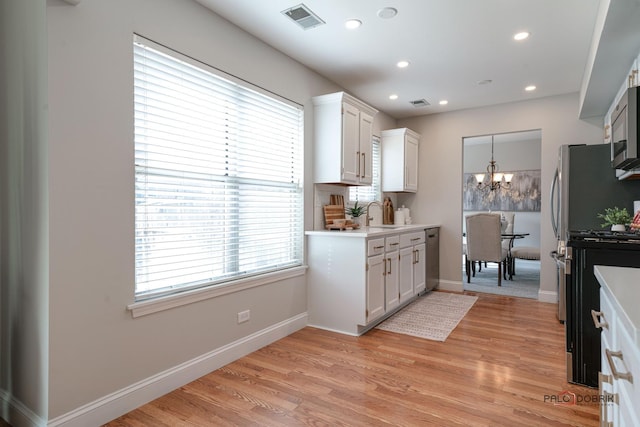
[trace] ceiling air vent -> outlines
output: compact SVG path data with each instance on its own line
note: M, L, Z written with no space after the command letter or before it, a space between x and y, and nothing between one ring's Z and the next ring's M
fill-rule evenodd
M298 5L281 12L287 16L305 30L307 30L325 24L325 22L321 19L306 6L303 4Z
M429 106L430 104L424 99L420 99L418 100L409 101L413 106L417 108Z

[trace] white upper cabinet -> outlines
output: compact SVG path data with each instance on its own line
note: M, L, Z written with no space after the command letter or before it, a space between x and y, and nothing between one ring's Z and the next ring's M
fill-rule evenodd
M377 111L371 107L343 92L313 97L315 123L314 124L314 182L319 183L334 183L352 185L372 185L372 141L373 119Z
M381 149L382 147L382 191L387 192L417 192L418 188L418 151L420 135L413 131L407 128L382 131Z

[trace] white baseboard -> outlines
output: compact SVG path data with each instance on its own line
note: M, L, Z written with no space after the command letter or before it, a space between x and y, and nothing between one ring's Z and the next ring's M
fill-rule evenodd
M558 296L557 292L553 291L547 291L539 290L538 295L538 301L548 303L557 303L558 301Z
M0 403L2 406L2 415L15 427L46 427L46 422L45 421L22 403L5 390L0 390Z
M102 425L143 405L242 357L307 326L308 314L305 312L217 349L122 389L53 419L48 422L47 427L81 427Z
M459 292L463 292L464 290L463 283L460 281L454 281L444 280L440 279L439 284L440 285L436 288L439 290L450 291Z

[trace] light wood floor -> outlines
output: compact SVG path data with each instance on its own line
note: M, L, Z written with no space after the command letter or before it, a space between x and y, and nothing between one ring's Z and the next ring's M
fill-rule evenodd
M566 389L579 395L597 395L597 390L570 385L565 380L564 328L556 319L556 306L526 299L467 292L480 298L444 343L431 341L373 329L362 337L352 337L308 327L205 376L112 422L108 426L366 426L393 425L416 426L598 426L598 407L593 405L558 406L545 401L545 395L556 395Z

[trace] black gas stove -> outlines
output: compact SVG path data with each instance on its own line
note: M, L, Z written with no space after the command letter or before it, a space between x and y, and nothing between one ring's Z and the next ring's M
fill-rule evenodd
M567 265L565 272L565 298L566 318L565 322L567 345L567 378L569 382L598 388L598 376L601 366L600 330L594 327L591 311L600 309L600 285L594 274L594 266L599 265L640 268L640 234L632 232L614 232L607 230L578 230L568 232L565 258Z

